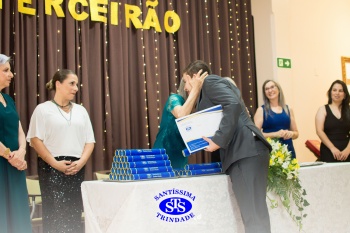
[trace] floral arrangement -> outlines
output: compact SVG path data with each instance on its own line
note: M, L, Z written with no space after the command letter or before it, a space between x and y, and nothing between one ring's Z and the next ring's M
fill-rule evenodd
M291 152L287 150L287 145L282 144L277 140L267 138L267 141L271 144L272 148L270 155L270 159L268 175L268 183L267 190L273 192L279 196L283 205L291 217L296 223L300 231L302 228L302 220L308 215L303 213L304 207L308 206L309 204L305 198L306 192L302 187L298 178L300 165L299 165L297 159L291 159ZM267 196L271 203L271 208L276 208L278 205L278 201L274 200ZM292 207L291 208L292 200L296 208ZM296 209L297 210L297 214L292 211Z

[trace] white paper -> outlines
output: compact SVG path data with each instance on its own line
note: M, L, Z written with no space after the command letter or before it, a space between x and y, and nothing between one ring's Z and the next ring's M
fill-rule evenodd
M189 152L192 153L203 149L207 147L208 143L202 138L203 136L211 138L219 128L220 123L223 115L222 110L222 105L218 105L189 115L181 118L176 119L176 123L182 137L183 141L184 141Z

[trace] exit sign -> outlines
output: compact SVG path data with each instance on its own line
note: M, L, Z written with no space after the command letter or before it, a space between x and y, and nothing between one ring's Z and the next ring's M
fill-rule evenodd
M283 58L277 58L277 66L281 68L291 68L291 59Z

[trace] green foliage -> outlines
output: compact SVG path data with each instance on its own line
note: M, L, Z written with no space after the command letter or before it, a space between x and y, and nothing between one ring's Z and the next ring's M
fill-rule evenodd
M270 154L270 161L268 175L268 183L267 190L274 193L279 196L282 204L285 208L293 220L297 225L300 232L302 228L302 221L308 214L303 214L304 208L310 205L305 198L306 194L306 190L301 186L300 181L298 177L300 167L296 159L291 159L291 154L288 150L286 145L281 144L279 141L268 138L268 140L272 147L272 150ZM267 196L271 204L272 209L278 207L278 201L274 200ZM293 212L296 208L297 213ZM296 206L292 208L291 205Z

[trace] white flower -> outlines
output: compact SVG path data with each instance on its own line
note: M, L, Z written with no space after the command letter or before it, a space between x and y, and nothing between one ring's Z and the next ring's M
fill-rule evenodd
M288 149L287 145L282 144L278 141L267 138L267 141L272 145L272 150L270 154L270 158L268 178L268 190L275 192L279 196L282 201L283 206L284 206L289 214L299 227L300 231L302 227L302 221L306 216L303 212L304 208L310 204L304 199L306 192L301 186L299 182L298 176L299 172L298 170L300 166L299 165L297 160L291 158L291 153ZM298 210L298 214L294 214L291 208L290 204L293 199L294 203ZM272 199L267 196L271 203L271 207L274 208L278 205L276 201Z

